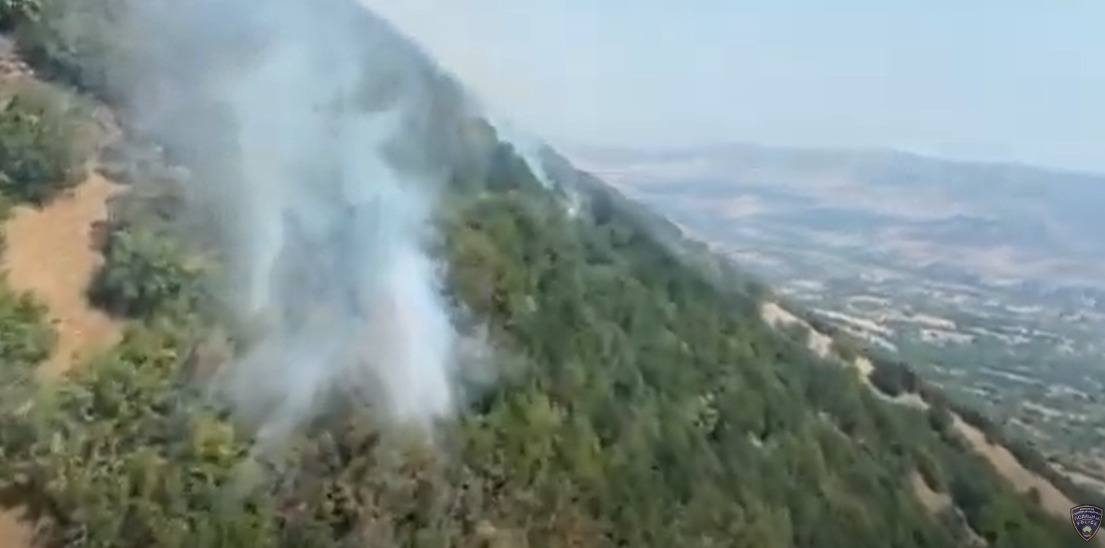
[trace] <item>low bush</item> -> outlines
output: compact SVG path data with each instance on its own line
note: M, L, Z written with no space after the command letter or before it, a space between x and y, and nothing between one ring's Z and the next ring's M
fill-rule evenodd
M62 92L41 84L11 84L5 89L0 90L0 191L15 200L39 203L45 202L59 190L78 181L83 173L80 158L82 150L79 135L79 108L73 100Z

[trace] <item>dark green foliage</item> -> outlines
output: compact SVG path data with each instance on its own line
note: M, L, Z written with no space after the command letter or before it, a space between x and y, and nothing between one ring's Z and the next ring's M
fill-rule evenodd
M934 431L944 436L950 436L954 422L954 416L947 406L942 404L931 404L927 413L930 424Z
M71 101L65 95L46 86L12 84L7 89L0 89L0 191L15 199L42 203L58 190L75 182L81 174L77 144L77 116Z
M89 291L90 300L99 306L115 314L134 317L147 317L171 309L186 309L193 304L197 294L198 271L189 267L182 262L182 252L174 246L172 240L159 237L151 232L136 229L132 230L116 230L109 236L105 252L105 263L96 276Z
M13 293L7 286L5 279L0 278L0 306L0 364L9 373L23 374L46 358L53 344L54 333L50 326L44 322L44 307L29 295Z
M41 4L39 0L0 0L0 30L8 30L23 22L32 21L38 17L41 8Z
M920 381L912 369L906 364L899 361L888 360L878 357L872 357L874 369L870 376L871 383L881 391L891 396L896 396L906 393L918 393L920 386Z
M129 0L36 0L35 16L16 21L16 34L21 51L36 67L38 71L66 83L102 96L108 96L118 91L111 86L112 80L121 76L117 68L127 64L122 61L127 53L126 26L122 23ZM116 81L114 87L118 89L120 82Z
M188 548L199 546L263 546L273 522L263 500L244 493L237 497L229 486L239 474L246 447L235 440L233 429L196 404L177 380L173 335L137 330L113 353L91 365L67 382L43 389L32 408L22 414L4 414L0 427L5 457L0 463L4 489L27 494L23 501L33 509L60 519L49 535L61 545L98 547L131 546L158 546Z

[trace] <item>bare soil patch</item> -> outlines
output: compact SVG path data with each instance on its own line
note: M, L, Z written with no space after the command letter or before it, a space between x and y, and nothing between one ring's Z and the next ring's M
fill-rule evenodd
M34 546L33 535L31 528L22 520L20 511L12 509L0 513L0 548L30 548Z
M44 366L44 375L63 374L72 364L79 363L95 352L109 347L120 339L122 324L89 304L86 292L103 259L93 244L95 222L108 219L107 200L121 188L98 174L92 174L83 182L43 207L17 206L5 227L6 248L3 254L2 267L7 273L9 286L18 291L34 293L45 302L58 335L55 351Z

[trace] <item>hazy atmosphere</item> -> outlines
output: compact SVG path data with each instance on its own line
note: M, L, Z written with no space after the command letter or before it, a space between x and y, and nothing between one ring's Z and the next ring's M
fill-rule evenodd
M0 548L332 548L336 547L577 548L720 546L771 548L1105 548L1105 436L1105 179L1102 6L1000 2L865 3L578 0L0 0L0 493Z
M362 0L411 35L494 109L544 137L560 144L674 146L738 141L785 145L890 147L943 156L1022 162L1105 172L1105 74L1098 61L1105 55L1105 39L1099 31L1105 5L1090 1L1053 3L1013 1L890 3L856 0L828 3L807 0L728 2L535 2L415 0Z

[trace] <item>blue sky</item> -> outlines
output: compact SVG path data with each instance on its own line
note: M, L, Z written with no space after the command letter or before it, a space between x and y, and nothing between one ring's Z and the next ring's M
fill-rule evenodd
M1105 172L1105 1L931 0L757 0L753 1L689 0L362 0L419 42L494 111L551 142L639 147L676 146L737 141L785 145L890 147L954 157L1020 161Z

